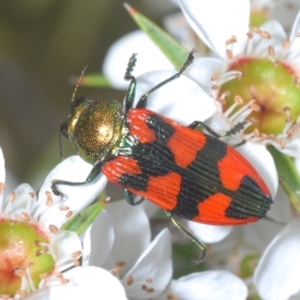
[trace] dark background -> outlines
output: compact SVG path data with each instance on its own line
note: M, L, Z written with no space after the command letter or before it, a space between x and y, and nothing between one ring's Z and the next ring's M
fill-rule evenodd
M74 1L68 0L12 0L0 2L0 141L0 145L4 153L7 167L20 182L30 182L36 189L44 177L60 160L58 152L58 132L60 124L68 114L70 100L75 86L68 84L68 78L73 75L79 75L85 65L89 65L88 72L100 71L104 57L111 44L126 33L137 29L137 27L122 5L124 1L116 0L102 1L98 0ZM158 24L161 24L162 16L177 9L166 0L133 0L128 3ZM107 97L123 100L124 92L111 89L89 89L81 87L77 93L92 99ZM64 144L65 157L71 152L68 148L68 143L65 139Z

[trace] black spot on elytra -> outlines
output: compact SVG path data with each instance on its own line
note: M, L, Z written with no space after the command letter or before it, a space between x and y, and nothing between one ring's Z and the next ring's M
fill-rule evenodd
M250 177L246 175L242 180L240 185L237 191L233 192L229 190L229 196L231 196L231 202L225 213L226 217L231 218L245 219L249 217L254 217L261 218L265 216L266 211L268 211L272 202L271 198L263 194L260 189L256 182Z
M135 159L143 173L137 175L123 174L118 180L120 184L126 188L130 187L139 191L146 191L149 176L164 176L174 169L174 165L177 167L174 163L174 155L166 144L168 140L172 137L175 131L172 126L165 122L159 117L155 115L151 115L147 120L148 127L155 133L156 139L154 142L148 143L138 143L132 146L131 150L132 154L129 156Z
M221 185L219 178L219 170L217 164L217 162L225 156L227 152L226 145L218 140L210 136L207 136L205 145L202 149L198 151L194 161L186 168L181 170L182 176L182 180L177 205L172 211L173 214L189 219L192 219L199 214L198 207L199 202L203 202L208 197L215 194L217 186Z

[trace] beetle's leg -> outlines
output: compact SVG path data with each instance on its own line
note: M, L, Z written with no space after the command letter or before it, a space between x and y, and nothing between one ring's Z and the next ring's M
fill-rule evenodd
M134 52L130 58L128 64L124 78L126 80L131 80L131 81L127 90L125 98L125 104L126 114L131 109L134 101L136 86L136 81L135 77L131 74L135 65L137 60L136 58L136 54Z
M124 194L128 204L133 205L131 206L135 206L141 204L145 199L146 198L141 198L141 199L135 202L134 201L133 197L133 193L131 192L126 189L124 189Z
M138 108L145 108L147 105L147 97L154 91L158 89L164 85L177 78L180 77L181 74L185 72L185 71L192 63L194 59L194 55L193 54L197 51L193 49L189 54L185 62L179 71L174 75L158 84L151 89L142 96L138 102L136 106Z
M244 129L245 125L249 123L250 122L252 121L244 120L246 121L240 122L238 123L229 130L225 132L220 134L220 137L222 137L234 135L238 133L239 132Z
M64 185L75 186L84 185L92 182L101 172L101 171L103 163L102 161L95 164L85 181L81 182L76 182L68 181L57 179L52 180L51 188L54 194L58 196L64 196L63 193L58 190L57 185Z
M195 121L191 123L188 127L194 129L198 126L200 125L206 129L211 135L217 138L229 136L233 135L244 129L245 125L251 121L245 121L237 123L234 127L233 127L229 130L220 134L214 131L214 130L204 123L200 121Z
M203 122L201 121L195 121L191 123L188 127L192 129L194 129L199 126L201 125L203 127L213 136L217 138L221 137L219 136L221 135L216 132L211 128Z
M193 259L190 263L191 266L193 266L197 265L206 259L206 246L200 241L188 230L182 225L174 219L172 214L170 212L166 211L165 211L167 216L170 218L174 225L186 235L199 247L201 252L199 258L197 259Z

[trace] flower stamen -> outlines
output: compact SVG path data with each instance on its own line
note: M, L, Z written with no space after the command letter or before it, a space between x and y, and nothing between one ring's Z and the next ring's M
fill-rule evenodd
M50 232L56 234L57 234L59 230L55 225L51 224L50 223L49 228Z
M225 43L227 45L229 45L237 42L237 37L234 35L232 35L232 37L226 40Z
M233 54L232 50L228 49L226 49L226 55L228 59L233 59Z
M25 297L26 295L26 291L22 289L18 289L16 292L16 294L17 294L22 297ZM0 297L2 300L1 296Z
M141 287L143 291L147 292L148 293L153 293L154 291L154 289L152 288L147 287L146 285L142 285L142 287Z
M60 279L60 283L62 284L66 284L69 283L69 279L65 278L61 278L63 279Z
M73 214L73 213L70 209L67 214L65 216L66 218L70 218Z
M293 123L287 131L287 137L290 138L293 136L295 136L300 130L300 123L295 123L294 125Z
M65 211L69 210L69 207L67 206L63 206L65 205L59 207L59 209L63 211Z
M268 40L271 39L271 34L269 32L265 31L261 31L260 36L261 34L261 37Z
M133 284L134 280L132 276L128 276L130 277L127 279L127 285L130 286Z
M289 48L291 44L290 40L285 40L282 45L282 48L285 49Z
M36 256L40 256L44 254L49 252L49 247L48 246L44 246L43 248L36 251Z
M290 113L290 108L288 107L284 107L283 110L286 114L285 121L286 123L290 123L292 121L292 117Z
M0 182L0 193L1 195L3 191L6 187L4 183L2 182Z
M31 220L29 215L25 212L22 212L20 215L22 220L26 222L30 222L30 220Z
M46 201L46 205L49 206L51 206L53 203L53 199L52 195L50 191L45 191L46 197L47 197Z
M9 196L8 202L10 203L14 201L16 194L15 192L11 192Z
M275 52L274 47L270 46L269 45L268 52L269 56L271 56L273 58L275 54Z
M234 102L238 105L239 105L243 104L243 100L239 95L235 95L234 98Z
M120 272L121 269L126 263L122 261L120 263L119 261L116 265L111 271L112 274L115 275Z

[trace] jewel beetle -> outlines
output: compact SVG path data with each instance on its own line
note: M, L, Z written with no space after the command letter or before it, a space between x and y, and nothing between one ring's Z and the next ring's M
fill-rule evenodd
M125 99L125 113L122 113L122 105L114 100L89 100L81 97L75 98L75 91L71 100L69 117L62 124L60 130L61 134L71 141L78 155L94 166L84 182L72 182L56 179L52 181L52 189L55 195L62 195L57 186L61 185L82 185L93 181L101 172L106 175L109 181L123 188L128 203L135 206L145 199L149 200L163 209L175 225L187 235L200 247L201 253L199 258L191 262L192 266L206 259L206 246L175 219L174 216L201 223L216 225L235 225L252 223L264 217L273 202L268 188L258 173L245 158L233 148L222 142L219 138L237 133L245 124L240 122L230 130L220 135L215 132L204 123L200 121L195 121L187 127L181 125L165 117L147 109L147 98L149 94L177 78L187 69L194 59L194 49L189 54L181 69L171 77L159 83L142 96L135 107L133 107L136 85L136 78L131 74L136 63L136 54L133 54L129 61L125 76L130 82ZM209 135L199 131L195 128L201 125L211 134ZM138 195L142 197L140 201L134 202L133 195Z

